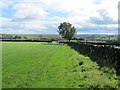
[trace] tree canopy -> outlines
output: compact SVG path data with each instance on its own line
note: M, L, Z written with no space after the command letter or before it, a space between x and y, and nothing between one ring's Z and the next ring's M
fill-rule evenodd
M60 23L60 26L58 26L59 31L58 29L59 36L60 35L64 38L70 41L72 38L72 36L73 38L76 32L76 28L73 26L71 26L73 25L67 22L62 22L64 23Z

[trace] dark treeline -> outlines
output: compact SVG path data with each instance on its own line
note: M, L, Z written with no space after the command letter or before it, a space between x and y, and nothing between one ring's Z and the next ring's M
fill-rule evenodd
M17 42L52 42L52 40L0 40L0 41L4 41Z
M98 63L101 67L106 66L104 67L115 68L117 71L117 75L120 75L120 49L118 48L113 48L115 47L108 45L110 46L106 45L94 45L90 44L86 43L88 44L77 42L67 42L68 45L72 48L79 52L81 54L86 55L84 56L89 56L91 59L92 60Z

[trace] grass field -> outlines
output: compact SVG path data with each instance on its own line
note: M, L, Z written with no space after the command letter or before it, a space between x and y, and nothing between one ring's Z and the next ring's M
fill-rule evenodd
M2 87L5 88L96 88L100 88L105 87L103 88L108 88L112 87L113 88L117 88L118 86L118 78L115 74L115 70L114 69L108 70L110 69L106 68L99 69L99 66L94 62L89 59L90 58L79 54L75 51L69 47L67 45L54 43L55 44L50 43L28 42L3 42L2 45L3 45L2 49L2 62L3 64L2 69L3 67L2 76L3 80L2 81ZM107 73L104 72L107 70Z

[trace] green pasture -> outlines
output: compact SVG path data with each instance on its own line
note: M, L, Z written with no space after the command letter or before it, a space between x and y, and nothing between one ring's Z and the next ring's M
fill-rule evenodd
M3 63L2 70L2 87L5 88L117 88L118 86L118 78L115 73L115 70L113 69L104 68L100 69L97 63L90 60L90 58L79 54L68 46L63 44L53 43L30 42L2 42L2 65Z

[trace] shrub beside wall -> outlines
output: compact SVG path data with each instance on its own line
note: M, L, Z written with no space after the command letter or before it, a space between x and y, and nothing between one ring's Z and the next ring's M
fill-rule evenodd
M100 66L105 66L110 68L114 68L113 67L117 70L117 74L120 74L120 49L118 48L114 48L114 46L108 45L95 45L87 43L86 45L86 43L74 42L67 42L67 43L69 46L77 51L82 54L88 56L93 60L97 62Z

